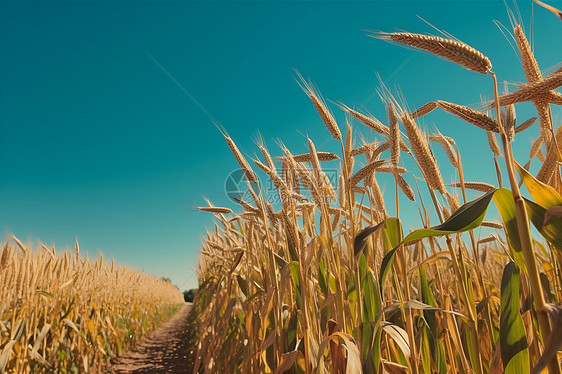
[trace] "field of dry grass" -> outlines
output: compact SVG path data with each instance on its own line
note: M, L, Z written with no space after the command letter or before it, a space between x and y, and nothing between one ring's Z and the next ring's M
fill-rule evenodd
M272 155L264 142L257 142L262 158L248 160L225 132L226 142L246 176L248 199L238 200L239 208L208 206L199 208L216 215L215 229L207 233L198 267L200 290L195 302L199 326L199 346L195 369L203 373L385 373L537 373L547 366L551 373L560 373L556 352L561 342L561 310L555 306L562 296L561 252L562 246L562 184L560 172L562 125L553 121L550 106L562 104L562 95L555 90L562 85L562 70L543 75L521 26L514 24L513 32L527 82L501 94L491 61L476 49L458 40L403 32L376 33L371 36L431 53L488 78L495 98L476 107L429 98L427 104L413 111L383 86L378 93L387 109L387 119L381 120L340 103L339 107L346 112L346 125L338 124L316 87L297 73L298 81L341 151L338 155L324 151L308 138L308 153L295 155L280 142L280 155ZM464 179L463 162L455 140L438 132L427 135L419 125L421 117L430 118L434 111L443 111L481 129L487 135L491 158L498 172L496 185ZM538 126L540 134L531 147L529 159L514 160L511 142L531 126ZM402 194L418 206L423 224L407 235L400 216ZM517 118L515 109L524 101L536 107L536 118ZM451 163L457 183L446 186L442 172L444 163ZM392 175L395 188L383 192L378 181L384 175ZM502 221L487 221L486 210L491 203L497 207ZM359 142L361 132L376 132L377 142ZM273 183L275 192L268 191L259 181L260 175ZM337 175L329 177L325 165L337 165ZM533 176L528 170L532 160L541 164ZM467 190L477 190L480 196L468 202ZM447 158L436 160L435 149L442 148ZM477 237L475 230L483 227L489 235ZM406 169L404 159L413 160L415 168ZM271 203L272 194L279 202Z

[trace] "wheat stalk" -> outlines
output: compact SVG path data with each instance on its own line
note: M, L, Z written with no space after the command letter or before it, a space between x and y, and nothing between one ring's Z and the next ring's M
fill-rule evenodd
M375 171L382 173L402 174L407 172L408 171L406 168L398 166L393 165L390 165L386 166L382 166L376 169L378 170Z
M457 154L453 147L454 141L451 142L452 139L448 139L439 132L438 131L438 135L434 136L429 136L429 140L436 142L443 148L447 157L452 165L456 168L458 167L458 163Z
M490 60L479 51L462 42L454 40L433 36L404 32L387 33L381 32L369 36L410 46L430 52L462 66L470 70L483 74L487 74L492 67Z
M210 207L198 207L199 210L202 211L214 213L228 214L233 212L230 208L222 207L208 206Z
M334 139L339 140L342 138L340 130L331 112L323 100L321 95L314 88L311 82L307 82L297 71L298 80L297 82L303 91L305 92L312 102L320 117Z
M515 130L514 130L516 134L521 132L525 130L535 123L534 122L537 120L537 117L533 117L525 121L519 125L515 127Z
M481 225L481 226L493 228L498 229L502 229L504 228L503 224L497 222L491 221L483 221Z
M559 73L552 74L545 78L532 83L520 85L520 89L512 93L502 95L498 98L500 106L504 106L525 101L533 101L540 97L549 91L562 86L562 72L557 72Z
M392 164L396 165L399 163L400 151L400 135L399 124L396 111L393 103L390 101L387 106L387 112L389 123L389 140L388 140L390 147L391 160Z
M498 133L500 132L497 122L483 113L465 106L444 101L438 99L438 106L448 112L464 120L469 123L486 130Z
M493 132L489 131L486 131L489 146L492 151L494 155L498 156L502 155L500 150L499 145Z
M385 125L380 122L379 120L372 116L368 116L350 108L344 104L339 104L340 108L363 124L380 134L388 136L390 132L389 128Z
M430 188L435 189L444 194L445 190L443 180L435 159L430 149L426 139L422 134L420 130L408 113L404 112L401 117L401 121L405 128L413 152L417 159L421 169L425 176L427 184Z
M521 25L516 25L514 29L514 34L516 43L520 53L521 58L521 62L526 78L528 82L534 82L542 79L542 75L538 66L537 60L535 58L530 45L522 29Z
M396 180L399 187L408 199L415 202L415 198L414 191L400 174L395 174L394 176Z
M509 141L513 141L515 134L516 114L514 105L512 104L505 107L505 112L503 112L502 123L507 137Z
M317 157L319 161L331 161L339 159L339 158L336 154L329 152L316 152ZM303 153L305 154L293 155L293 159L297 162L310 162L312 161L311 154L309 153Z
M554 176L554 172L556 169L558 164L557 153L558 150L554 141L551 141L548 143L545 142L547 149L546 156L544 161L536 176L538 180L544 183L549 183L550 179ZM556 136L558 140L562 140L560 135L562 134L561 127L559 127Z
M435 109L437 108L437 103L433 101L430 101L419 108L410 114L410 116L414 119L425 115L431 112Z
M542 135L539 135L532 143L530 148L529 155L529 159L530 161L534 159L541 150L541 147L543 143L543 139Z
M228 134L224 134L225 139L234 156L247 178L251 183L258 183L257 177L243 156L234 142Z
M469 182L465 181L464 183L464 187L468 189L470 189L482 192L488 192L493 190L497 188L491 184L482 182ZM448 186L455 187L462 187L462 184L459 182L456 183L448 184Z
M359 182L375 171L378 167L382 166L386 161L384 160L378 160L371 162L359 170L351 177L349 182L349 186L352 187L356 186Z

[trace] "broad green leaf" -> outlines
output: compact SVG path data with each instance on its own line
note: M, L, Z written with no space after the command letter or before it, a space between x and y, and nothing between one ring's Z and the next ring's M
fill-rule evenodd
M380 289L382 290L382 286L384 283L384 279L393 262L394 255L402 240L402 229L400 221L398 218L390 218L386 220L386 224L383 230L383 240L385 256L384 257L381 264L381 269L380 273L379 280Z
M289 268L291 273L292 279L295 286L295 292L297 307L299 309L301 309L302 301L301 296L299 276L299 263L296 261L291 261L289 264Z
M439 328L434 311L427 310L422 312L427 325L428 326L423 327L424 337L431 348L430 352L434 367L438 368L439 373L444 374L446 373L446 366L443 343L438 340ZM420 277L422 302L428 305L435 307L437 304L429 286L425 266L420 266ZM427 365L423 362L424 367Z
M562 218L558 217L551 218L545 228L543 227L546 210L562 205L562 197L554 188L539 181L517 163L516 167L526 187L534 202L525 199L528 214L533 224L541 233L544 237L559 249L562 249Z
M298 315L296 310L294 310L291 314L291 316L288 323L287 330L287 342L289 350L293 350L296 348L297 342L297 337L298 319Z
M494 201L500 214L506 233L506 237L509 244L516 252L521 252L522 246L520 241L516 218L515 204L512 192L506 189L497 189L494 194Z
M494 195L495 190L489 192L474 200L463 205L452 214L450 218L440 225L435 226L431 228L415 230L404 238L400 243L396 244L394 248L387 253L382 260L379 281L381 289L389 269L392 264L395 253L399 245L410 243L414 241L433 236L438 236L463 232L478 227L482 222L490 202Z
M374 274L368 267L363 252L359 257L359 261L360 281L363 300L363 320L366 321L374 320L380 312L381 306L381 302ZM367 325L362 325L362 348L363 368L365 373L376 373L380 363L380 344L381 332L380 328Z
M433 236L438 236L463 232L473 229L479 226L482 222L490 202L493 197L495 190L487 193L472 201L465 204L455 211L448 220L441 224L428 229L418 229L406 236L401 244L405 244L420 239Z
M292 261L297 261L298 259L299 258L295 248L295 244L289 235L287 235L287 246L289 251L289 255L290 255Z
M259 290L245 300L244 302L246 305L250 305L251 303L252 302L257 299L264 295L264 292L260 290Z
M524 325L519 310L519 293L520 271L514 262L509 262L504 269L501 285L500 329L500 348L504 369L506 374L515 373L525 374L530 372L530 367L529 356Z
M517 266L525 271L526 271L526 266L522 252L522 247L519 234L516 217L515 204L512 192L510 190L502 188L495 191L494 196L494 201L501 217L509 247L511 256L514 260Z
M327 272L325 264L324 258L322 255L319 262L318 282L320 287L320 288L325 296L328 294L328 285Z
M363 255L360 258L360 271L364 274L361 274L361 286L363 299L363 305L364 309L363 314L363 320L373 320L379 314L381 307L380 292L377 288L377 286L373 272L369 269L367 269Z
M420 350L423 370L424 373L431 373L432 356L431 353L429 337L431 333L429 331L429 327L425 326L422 326L422 338Z
M384 247L385 253L386 253L395 247L399 245L402 240L402 227L399 218L392 217L385 220L385 225L383 231Z
M397 246L386 254L383 258L382 263L381 261L381 266L379 278L379 286L381 290L383 289L383 285L387 274L393 262L394 256L396 252L399 247Z
M367 241L368 237L380 228L384 226L386 221L383 221L376 225L367 227L361 230L356 236L354 240L354 255L357 256L364 251L367 245Z
M238 273L237 277L237 281L240 288L245 297L246 296L248 295L248 289L246 280L244 280Z
M420 269L421 296L423 302L428 305L435 307L437 305L434 297L429 287L425 266L421 266ZM424 317L433 333L436 333L438 327L437 322L435 318L435 313L431 311L424 311L423 313Z
M548 209L554 206L562 205L562 196L553 188L541 182L536 179L526 170L519 165L520 164L515 163L517 169L522 180L534 201L536 203L546 209Z
M525 200L527 212L531 221L544 238L553 244L558 250L562 250L562 217L553 217L548 224L543 227L544 217L546 212L545 208L529 200Z

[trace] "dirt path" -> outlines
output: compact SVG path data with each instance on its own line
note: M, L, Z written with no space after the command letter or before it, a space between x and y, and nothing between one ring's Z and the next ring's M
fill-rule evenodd
M122 356L116 358L106 372L109 374L137 374L182 373L191 374L192 366L192 348L189 342L192 335L188 323L188 315L192 304L188 304L181 309L168 321L152 332L136 347Z

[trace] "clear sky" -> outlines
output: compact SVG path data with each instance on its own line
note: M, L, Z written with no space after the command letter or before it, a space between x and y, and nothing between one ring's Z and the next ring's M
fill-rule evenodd
M385 111L376 94L377 72L390 88L400 87L411 109L431 100L442 99L468 105L479 101L481 95L491 98L491 79L445 61L365 36L365 30L407 31L437 34L419 16L483 52L490 58L501 81L524 82L517 55L494 23L494 19L510 27L505 6L502 1L360 2L311 1L307 2L61 1L0 1L0 235L6 237L10 231L24 241L54 243L60 250L72 245L76 237L93 258L101 251L107 257L156 275L169 277L184 290L197 285L196 277L192 276L205 228L212 228L212 215L196 211L196 206L204 205L203 194L217 205L234 206L224 194L225 178L238 167L221 135L211 122L210 116L221 122L245 154L251 156L258 150L253 141L260 132L274 155L280 154L274 140L281 139L296 153L306 151L306 133L314 140L319 151L338 149L294 79L294 68L314 81L326 99L364 107L383 120ZM426 118L421 125L431 131L437 126L443 134L456 138L464 159L466 180L496 181L484 132L437 112ZM544 71L562 62L562 22L551 13L525 0L518 3L527 34L533 30L535 53ZM515 156L525 164L531 140L538 132L532 128L518 136ZM520 122L534 114L529 106L521 106L518 115ZM358 127L369 141L375 138L372 131ZM331 106L341 126L344 116L335 106ZM445 165L443 174L447 183L454 179ZM558 127L561 119L559 107L553 111ZM561 9L561 1L550 1Z

